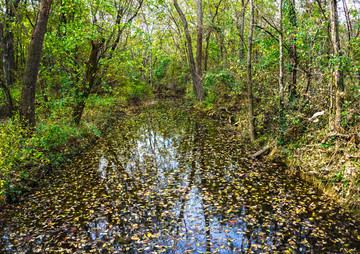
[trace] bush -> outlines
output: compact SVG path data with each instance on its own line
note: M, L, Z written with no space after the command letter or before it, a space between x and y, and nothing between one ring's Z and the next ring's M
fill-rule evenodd
M204 92L206 97L205 102L205 103L210 105L212 104L216 104L220 103L224 100L226 100L230 98L235 89L236 91L235 78L232 73L225 71L221 71L218 73L209 73L205 75L204 80Z
M14 120L9 120L0 124L0 205L6 198L15 200L17 196L28 189L32 185L37 184L46 172L48 168L58 166L65 161L68 155L74 153L81 145L78 140L84 139L90 135L99 131L95 128L85 128L81 130L74 126L70 120L63 119L59 121L52 119L46 122L39 122L35 131L31 137L28 137L22 128L18 126L16 117Z

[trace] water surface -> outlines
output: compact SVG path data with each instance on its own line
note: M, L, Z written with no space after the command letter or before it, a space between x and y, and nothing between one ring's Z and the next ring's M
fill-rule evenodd
M207 253L360 253L359 223L328 198L297 178L289 178L277 163L267 164L246 159L241 145L234 132L221 130L216 123L179 106L157 105L116 125L107 138L99 140L98 144L52 176L51 183L25 198L19 203L8 208L0 221L0 253Z

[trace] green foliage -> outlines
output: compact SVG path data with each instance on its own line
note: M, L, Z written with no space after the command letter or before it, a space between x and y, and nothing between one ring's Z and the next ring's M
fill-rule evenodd
M230 72L226 71L221 71L219 72L211 72L206 74L204 78L204 92L206 97L204 103L209 105L213 105L219 103L224 102L224 100L228 100L237 88L234 75Z
M28 190L28 183L37 183L46 172L47 168L60 166L66 159L71 154L78 150L81 146L85 144L85 140L91 136L88 135L99 135L99 131L96 127L89 125L80 130L72 124L70 120L57 121L53 119L46 121L40 122L30 138L23 129L18 126L17 119L1 123L0 134L0 182L1 186L0 193L0 203L4 201L6 197L10 197L15 198L25 190Z
M166 76L166 74L169 64L171 60L170 58L166 57L162 59L160 63L157 67L154 72L154 76L159 79L161 80L162 79Z

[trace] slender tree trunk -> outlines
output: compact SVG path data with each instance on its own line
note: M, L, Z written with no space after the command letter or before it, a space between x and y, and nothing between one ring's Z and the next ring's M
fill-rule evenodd
M310 89L312 76L312 69L311 65L312 61L312 52L310 47L309 52L309 61L307 65L308 65L308 69L306 73L306 79L307 83L305 92L304 97L309 95L307 94L310 93Z
M2 84L8 103L10 116L12 115L15 109L14 108L13 100L11 95L10 90L13 85L15 81L15 77L14 73L16 69L15 60L14 38L14 34L11 27L12 23L14 23L15 15L14 11L11 5L14 5L13 8L16 8L20 0L17 0L12 3L8 0L6 0L5 3L6 4L5 9L5 19L4 24L0 24L0 38L1 42L0 43L2 50L2 55L4 80L4 84Z
M212 31L213 27L212 27L216 17L218 14L219 7L222 1L223 0L220 0L217 6L216 7L216 11L213 17L212 18L211 22L211 26L207 35L206 40L206 47L205 54L204 67L205 73L208 69L208 56L209 44Z
M202 4L202 0L197 0L197 41L196 62L196 75L198 80L197 87L197 92L199 101L202 102L203 100L203 89L202 68L202 49L203 29L203 15Z
M91 93L93 87L96 82L96 74L98 70L99 62L100 58L99 56L102 48L105 42L91 41L91 45L92 47L90 55L87 64L85 76L81 85L77 90L76 94L77 100L74 108L73 115L73 119L76 125L80 125L81 118L86 105L86 101Z
M284 68L283 61L283 27L282 23L283 19L283 10L282 12L283 4L283 0L280 0L279 7L279 120L280 128L282 128L283 122L283 100L284 80L284 75L283 66ZM282 129L280 132L282 137Z
M342 69L340 46L339 34L338 27L338 19L337 4L337 0L330 0L330 11L331 31L333 46L334 55L336 58L334 69L335 91L335 105L336 111L334 124L336 131L341 131L342 108L344 99L344 89L345 91L344 79Z
M195 65L195 61L193 56L192 43L191 36L188 28L188 24L186 19L179 5L178 4L177 0L173 0L174 4L175 7L183 23L185 35L187 43L189 63L190 67L190 71L193 83L193 87L194 93L198 96L196 93L197 91L196 87L197 85L196 70Z
M190 67L190 71L193 83L193 88L195 95L198 99L203 98L203 95L198 94L199 90L198 88L199 84L199 79L197 73L197 71L193 54L191 36L188 28L188 24L184 14L183 13L177 1L178 0L173 0L174 5L183 23L184 30L187 43L188 51L189 63ZM202 87L201 90L202 92Z
M137 2L138 5L134 8L130 7L125 10L119 7L117 17L114 24L118 25L122 23L122 17L128 16L130 17L123 24L123 26L118 26L118 29L105 39L100 34L97 39L91 40L91 51L86 66L85 76L81 85L77 89L76 93L76 97L77 101L74 107L73 114L73 119L75 124L79 125L86 105L86 101L91 93L93 88L97 81L97 73L99 69L99 63L100 59L105 57L105 52L108 52L106 57L109 61L113 57L113 53L121 41L121 36L125 30L128 24L132 22L138 14L143 4L144 0L141 0Z
M346 1L347 0L342 0L343 4L343 8L345 13L347 29L348 44L347 47L347 53L350 54L351 46L351 39L352 27L350 18L349 11Z
M204 67L205 73L208 69L208 58L209 46L210 40L212 29L211 27L206 38L206 45L205 54Z
M149 83L152 88L153 86L153 75L152 64L153 66L152 60L153 62L152 55L152 49L150 48L149 61ZM150 46L151 47L152 44L150 44Z
M249 133L251 141L255 141L256 135L255 130L255 126L254 122L255 122L254 116L253 93L252 88L253 90L252 73L252 47L253 39L254 19L254 0L250 0L250 27L248 39L248 43L247 62L247 81L248 99L248 103L249 129Z
M297 34L297 18L296 11L295 0L288 0L289 6L289 18L292 30L292 34L290 38L291 42L289 43L290 51L290 57L291 65L290 69L291 73L291 81L289 87L289 102L292 102L297 96L297 77L298 59L296 42Z
M241 0L241 12L236 15L238 25L237 25L239 33L239 35L240 43L239 41L240 46L239 53L239 58L241 62L244 58L245 47L244 36L245 17L245 10L246 8L244 0Z
M240 60L243 60L244 58L244 35L245 19L245 7L244 0L242 0L242 9L241 13L240 34Z
M141 78L142 82L146 83L146 76L147 72L146 74L147 60L147 53L148 49L145 44L146 44L144 40L143 45L143 50L142 59L143 57L142 65L143 65L141 69L140 70L141 74Z
M10 31L7 32L7 34L5 30L5 32L2 43L3 54L2 59L3 57L3 71L6 84L8 87L12 87L13 84L15 80L14 75L15 65L15 61L14 40L14 36L12 32Z
M23 84L21 96L20 107L20 123L25 126L35 127L35 103L36 83L41 59L41 55L43 46L44 39L46 31L52 0L41 0L36 22L31 39L29 46L27 59L26 61L23 80Z
M12 112L14 108L13 98L12 98L9 87L6 84L6 83L1 80L0 81L0 86L4 92L5 94L6 99L8 103L9 109L9 113L8 111L9 115L7 116L11 117L13 112Z

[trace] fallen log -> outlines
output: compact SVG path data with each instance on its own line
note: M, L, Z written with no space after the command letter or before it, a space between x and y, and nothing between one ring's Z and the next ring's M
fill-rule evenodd
M254 159L255 158L260 156L267 152L269 149L275 145L275 141L271 142L271 143L267 145L263 148L255 153L249 156L249 157Z
M264 148L249 156L251 158L255 158L260 156L269 150L269 148L270 148L267 144Z

